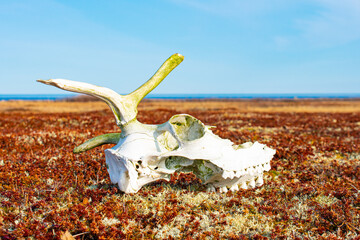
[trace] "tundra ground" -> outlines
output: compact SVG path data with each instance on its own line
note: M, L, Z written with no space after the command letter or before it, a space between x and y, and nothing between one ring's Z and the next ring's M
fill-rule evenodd
M113 146L107 145L76 156L71 152L73 148L90 138L101 134L119 131L108 107L102 102L29 102L14 101L0 102L0 239L58 239L66 230L76 239L233 239L353 239L360 234L360 100L286 100L164 101L146 100L139 107L138 121L155 124L166 122L172 115L179 113L189 113L208 125L215 126L213 132L238 144L249 141L259 141L278 151L271 163L272 170L265 173L264 185L258 188L225 193L208 193L198 179L192 174L175 174L170 182L160 181L144 187L137 194L123 194L110 182L105 165L104 149Z

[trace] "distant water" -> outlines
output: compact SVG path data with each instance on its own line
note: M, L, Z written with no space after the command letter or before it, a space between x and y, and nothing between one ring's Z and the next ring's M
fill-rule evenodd
M258 94L251 94L155 94L151 94L146 98L153 99L292 99L299 98L303 99L308 98L314 99L325 98L339 98L343 99L348 98L360 98L360 93L332 93L326 94L328 93L320 94L315 93L313 94L293 94L289 93L273 94Z
M300 94L283 93L279 94L150 94L145 98L150 99L209 99L297 99L313 99L328 98L333 99L340 98L338 99L360 98L360 93L312 93ZM61 100L78 96L77 94L8 94L6 95L0 95L0 101L5 100Z
M50 100L58 100L75 97L77 95L75 94L6 94L4 95L0 95L0 101L7 100Z

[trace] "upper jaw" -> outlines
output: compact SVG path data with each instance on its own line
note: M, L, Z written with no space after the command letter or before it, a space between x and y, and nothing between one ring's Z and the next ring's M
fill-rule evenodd
M160 163L159 166L144 166L141 160L136 160L136 159L132 161L118 152L113 149L106 149L105 151L106 161L110 178L112 183L118 184L120 190L126 193L135 193L140 190L141 187L151 182L162 179L170 180L170 175L176 171L172 170L168 170L162 167Z

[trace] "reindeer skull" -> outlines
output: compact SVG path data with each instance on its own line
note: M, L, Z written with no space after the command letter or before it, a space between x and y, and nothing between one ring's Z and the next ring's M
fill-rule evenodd
M270 170L270 161L276 151L257 142L253 143L248 142L241 145L235 145L229 140L223 139L212 133L209 127L190 115L182 114L171 117L169 121L159 125L142 124L136 120L137 108L138 103L151 91L183 60L183 56L179 54L174 54L164 63L151 79L129 95L122 96L107 88L95 86L90 84L61 79L37 80L40 82L58 87L65 90L83 93L99 97L109 105L115 116L117 123L121 129L121 133L107 134L93 138L73 150L76 154L107 143L117 144L113 148L105 150L106 162L111 181L118 184L120 190L126 193L136 193L143 185L162 179L169 180L171 175L175 172L193 172L210 191L215 191L217 187L221 192L225 192L229 189L233 191L255 187L263 185L263 172Z

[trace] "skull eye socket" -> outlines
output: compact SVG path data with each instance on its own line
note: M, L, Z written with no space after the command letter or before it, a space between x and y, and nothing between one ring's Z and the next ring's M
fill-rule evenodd
M197 119L189 115L174 115L169 121L169 122L173 127L175 131L177 136L183 141L190 141L198 139L204 136L205 132L205 126Z

